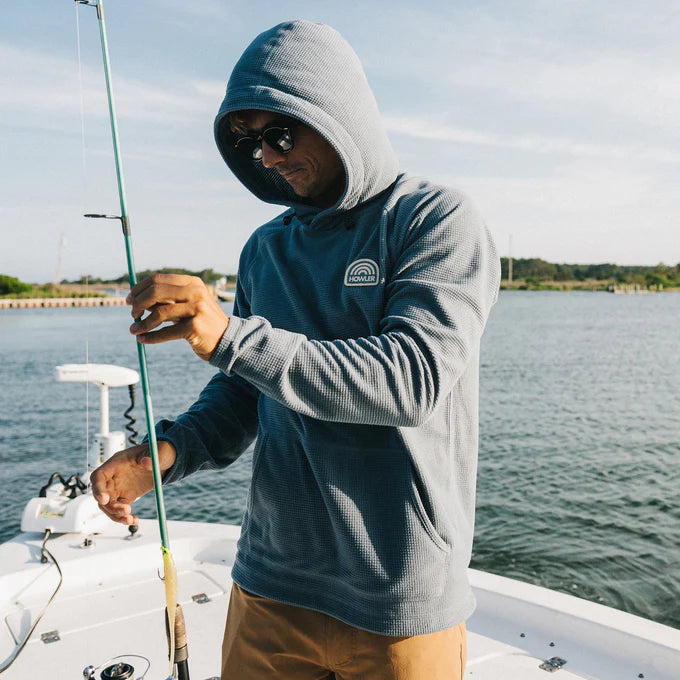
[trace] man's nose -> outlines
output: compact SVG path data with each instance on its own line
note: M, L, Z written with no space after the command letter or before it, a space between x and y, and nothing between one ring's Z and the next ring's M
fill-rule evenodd
M268 145L263 139L262 141L262 164L268 168L272 168L286 159L286 155Z

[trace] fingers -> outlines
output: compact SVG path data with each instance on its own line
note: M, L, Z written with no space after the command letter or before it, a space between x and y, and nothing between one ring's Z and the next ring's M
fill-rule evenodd
M183 286L163 284L159 284L148 288L132 298L132 306L131 313L134 319L140 318L146 310L152 311L159 305L173 305L177 303L188 302L196 297L196 288L190 284Z
M90 481L92 485L93 496L98 503L105 505L110 502L111 497L107 489L107 481L105 473L103 472L101 468L98 468L91 474Z
M102 512L113 521L129 525L138 523L138 517L132 514L131 500L124 497L113 498L111 494L107 492L102 492L94 495L99 507Z
M136 515L132 514L132 509L130 503L120 502L114 502L106 505L98 504L103 513L113 521L127 525L138 524L139 519Z
M173 304L156 304L150 314L145 318L134 322L130 327L130 332L135 335L140 335L152 330L157 327L166 322L177 322L192 315L193 308L190 304L184 303L177 303Z
M100 510L112 520L124 524L133 524L138 522L136 516L132 515L132 509L130 500L122 496L117 495L115 483L115 478L107 476L100 466L91 476L93 495L98 504Z
M147 291L147 289L157 285L168 284L166 285L184 286L192 279L199 278L194 276L171 274L155 274L150 277L144 279L135 285L131 290L128 296L128 303L131 304L133 299Z
M93 472L90 479L92 486L93 495L103 513L113 521L127 525L138 523L138 517L132 513L132 504L137 497L142 495L153 487L151 472L151 461L148 455L148 444L142 444L118 452Z
M209 361L229 323L229 318L216 302L200 278L181 275L154 275L134 287L127 300L132 304L132 314L136 321L130 327L130 332L143 344L156 344L179 339L186 339L196 354L205 361ZM172 322L172 326L161 327L165 322ZM150 313L144 318L140 318L147 309Z
M167 326L156 331L139 334L137 336L138 341L144 344L157 344L169 341L188 337L188 333L189 321L183 321Z
M146 310L152 310L156 304L171 304L185 302L195 299L203 293L207 291L201 278L183 275L169 275L157 274L142 281L133 288L127 298L128 303L132 305L131 315L136 319L140 318Z

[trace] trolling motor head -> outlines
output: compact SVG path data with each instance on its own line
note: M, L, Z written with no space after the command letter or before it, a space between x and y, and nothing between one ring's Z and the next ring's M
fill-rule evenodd
M64 364L56 367L56 379L60 382L85 382L97 385L100 389L100 426L99 431L95 436L95 441L88 455L88 467L93 469L102 463L117 451L125 448L125 436L123 432L109 432L109 388L133 385L139 381L139 374L134 370L119 366L104 364Z

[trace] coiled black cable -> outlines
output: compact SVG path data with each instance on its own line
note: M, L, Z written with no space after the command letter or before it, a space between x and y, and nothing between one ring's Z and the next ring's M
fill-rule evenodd
M139 432L133 427L136 421L134 417L130 415L131 411L134 409L135 403L135 389L133 384L127 386L128 387L131 403L128 409L123 414L128 421L125 425L126 430L131 433L126 440L133 445L138 445L136 438Z
M82 480L78 474L74 474L66 480L65 486L71 490L69 497L73 498L87 491L87 486Z
M39 493L39 497L46 497L46 493L48 488L54 483L55 479L59 479L63 486L67 487L67 483L63 476L58 472L54 472L50 477L46 485L41 488Z
M87 486L81 479L79 475L75 474L72 475L66 480L60 472L53 472L46 485L41 488L39 493L39 497L46 497L48 488L54 483L55 479L59 480L64 488L64 490L68 492L67 496L72 499L83 493L87 490Z

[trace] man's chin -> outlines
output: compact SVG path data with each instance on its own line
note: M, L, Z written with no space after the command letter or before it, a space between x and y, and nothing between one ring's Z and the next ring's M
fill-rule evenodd
M301 198L310 198L310 193L308 187L305 185L293 182L287 182L295 194L297 196Z

